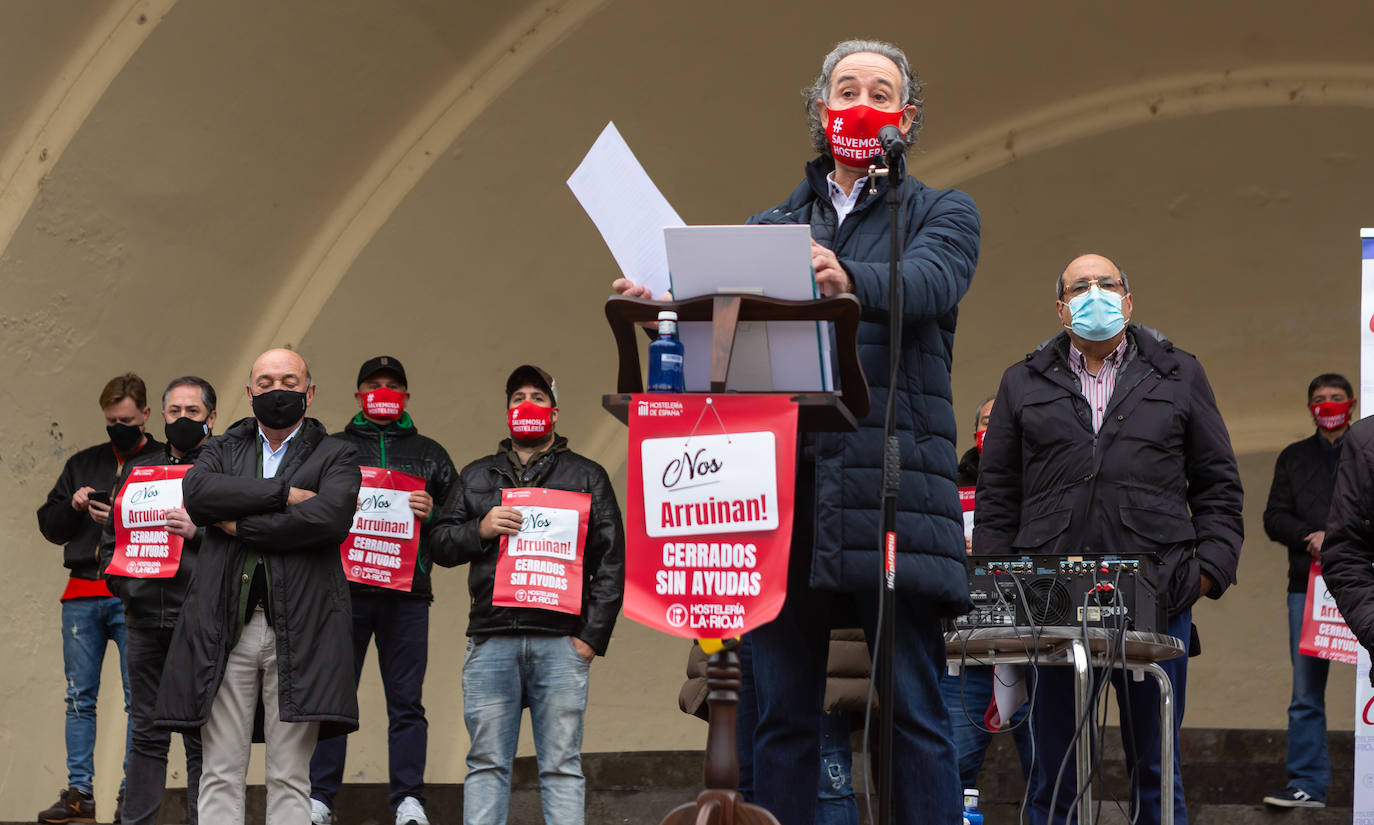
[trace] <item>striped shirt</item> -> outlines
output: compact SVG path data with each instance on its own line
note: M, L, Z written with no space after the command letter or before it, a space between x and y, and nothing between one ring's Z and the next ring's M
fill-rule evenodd
M1106 410L1114 390L1118 371L1123 362L1127 348L1127 338L1123 336L1121 342L1105 359L1097 374L1093 374L1087 369L1085 357L1070 341L1068 361L1071 369L1078 379L1081 390L1090 407L1094 432L1100 431Z

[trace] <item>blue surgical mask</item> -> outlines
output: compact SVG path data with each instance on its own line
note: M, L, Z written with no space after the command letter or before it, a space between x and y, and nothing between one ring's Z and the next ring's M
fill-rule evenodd
M1095 283L1088 291L1071 299L1068 304L1072 320L1070 325L1066 327L1082 338L1091 341L1105 341L1120 333L1126 323L1122 310L1122 296L1112 292L1102 291Z

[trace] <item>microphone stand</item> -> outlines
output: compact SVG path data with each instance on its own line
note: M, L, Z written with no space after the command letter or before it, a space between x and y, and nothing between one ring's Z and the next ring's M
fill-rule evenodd
M869 165L869 193L876 193L877 177L887 176L889 184L885 199L888 208L890 240L889 281L889 369L884 424L883 470L880 497L882 508L879 543L883 561L880 587L878 625L879 645L877 666L879 677L879 804L878 825L888 825L892 822L893 778L892 742L893 738L895 611L895 584L897 561L896 506L900 483L901 457L895 422L896 392L901 356L904 286L899 269L902 248L901 187L905 177L905 145L890 147L883 157L887 168Z

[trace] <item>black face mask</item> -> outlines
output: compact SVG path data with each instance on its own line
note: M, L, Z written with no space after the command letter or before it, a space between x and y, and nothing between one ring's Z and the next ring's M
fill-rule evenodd
M182 453L189 452L199 445L209 431L205 423L183 416L165 425L165 432L168 443Z
M307 407L307 393L283 389L279 389L252 396L252 408L255 416L261 425L269 429L280 430L294 425L303 418Z
M143 436L143 431L141 427L119 423L106 426L110 440L116 451L123 453L128 451L138 445Z

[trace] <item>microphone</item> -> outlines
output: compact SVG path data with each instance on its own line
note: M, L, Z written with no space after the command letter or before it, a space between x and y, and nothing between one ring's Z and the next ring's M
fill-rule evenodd
M889 125L881 127L878 137L883 153L890 163L903 155L906 150L906 144L901 132L896 126Z

